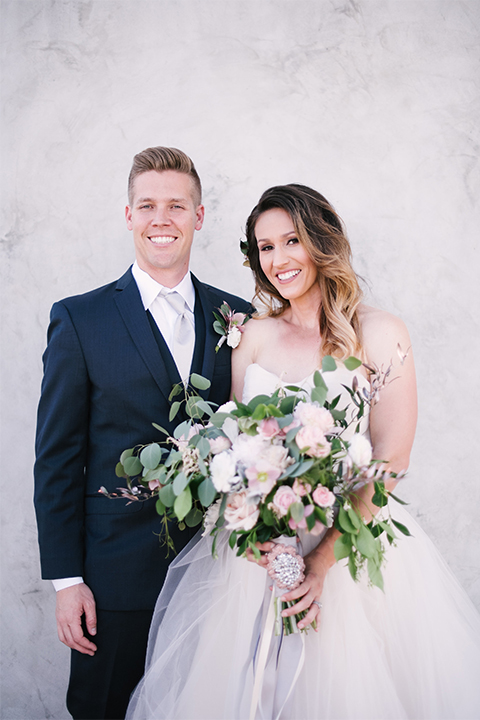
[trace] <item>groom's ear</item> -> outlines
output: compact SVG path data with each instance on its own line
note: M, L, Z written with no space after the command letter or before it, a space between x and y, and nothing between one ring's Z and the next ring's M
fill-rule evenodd
M128 230L130 230L131 231L133 227L132 222L132 213L131 208L128 204L125 208L125 217Z
M200 204L200 205L197 206L196 211L196 218L197 218L195 226L195 230L199 230L202 228L204 220L205 210L204 206ZM127 227L128 225L128 220L127 222Z

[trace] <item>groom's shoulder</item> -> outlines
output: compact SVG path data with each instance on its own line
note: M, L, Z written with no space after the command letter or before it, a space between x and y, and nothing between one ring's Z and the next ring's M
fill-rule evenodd
M54 306L62 305L70 310L85 309L99 306L103 303L111 300L118 290L123 290L130 282L134 282L130 268L121 278L83 293L66 297L56 302Z

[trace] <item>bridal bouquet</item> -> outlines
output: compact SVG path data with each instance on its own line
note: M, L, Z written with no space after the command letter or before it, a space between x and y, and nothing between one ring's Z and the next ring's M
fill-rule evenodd
M235 400L216 409L195 391L207 389L210 381L194 373L189 380L194 392L187 392L182 384L174 386L170 398L172 402L170 420L174 419L183 404L189 420L178 425L171 438L159 425L154 426L167 435L166 447L156 443L123 451L116 469L117 476L125 478L126 486L113 495L101 490L106 495L140 501L155 496L157 512L162 516L168 544L168 520L176 519L181 525L196 526L203 518L204 532L213 536L213 555L218 534L227 531L231 548L241 555L249 548L260 558L256 543L308 533L316 537L334 524L341 534L334 546L336 561L347 559L351 577L356 580L365 565L370 582L383 589L382 564L386 542L394 543L397 530L408 535L408 529L383 510L368 522L363 517L361 504L355 493L367 483L373 483L373 504L384 509L390 496L401 502L385 488L386 480L400 476L386 471L382 462L373 459L370 443L359 431L367 406L373 404L388 375L370 367L370 389L360 388L353 372L351 387L345 386L351 400L347 407L340 407L341 395L327 403L327 385L323 376L336 369L336 361L329 356L323 359L322 372L314 372L314 388L309 392L295 386L280 388L272 396L260 395L245 403ZM291 548L281 554L276 548L270 560L270 572L278 587L290 589L302 581L302 560ZM362 364L358 359L350 358L343 363L351 372ZM285 629L295 632L295 619L285 618L294 623ZM350 425L349 440L344 437Z

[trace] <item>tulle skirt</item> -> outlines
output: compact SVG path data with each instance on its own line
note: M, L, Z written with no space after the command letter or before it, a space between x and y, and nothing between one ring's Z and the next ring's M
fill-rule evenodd
M401 719L430 720L476 719L480 718L480 616L425 533L403 508L395 506L394 517L408 526L414 538L400 538L396 546L388 549L384 572L385 592L369 586L366 577L354 584L343 560L328 572L324 587L319 632L271 638L268 662L263 675L260 698L252 710L252 695L259 649L271 596L265 570L235 555L224 536L219 538L216 560L211 557L211 537L193 541L172 564L158 600L150 635L145 675L131 699L127 720L282 720L380 720Z

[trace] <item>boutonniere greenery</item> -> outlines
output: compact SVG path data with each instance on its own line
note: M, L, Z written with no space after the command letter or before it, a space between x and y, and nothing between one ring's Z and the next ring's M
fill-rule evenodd
M228 346L233 349L237 347L240 343L245 324L251 318L248 314L236 312L230 308L229 304L224 301L218 311L213 311L215 319L213 325L214 329L221 337L215 348L216 353L226 340Z

